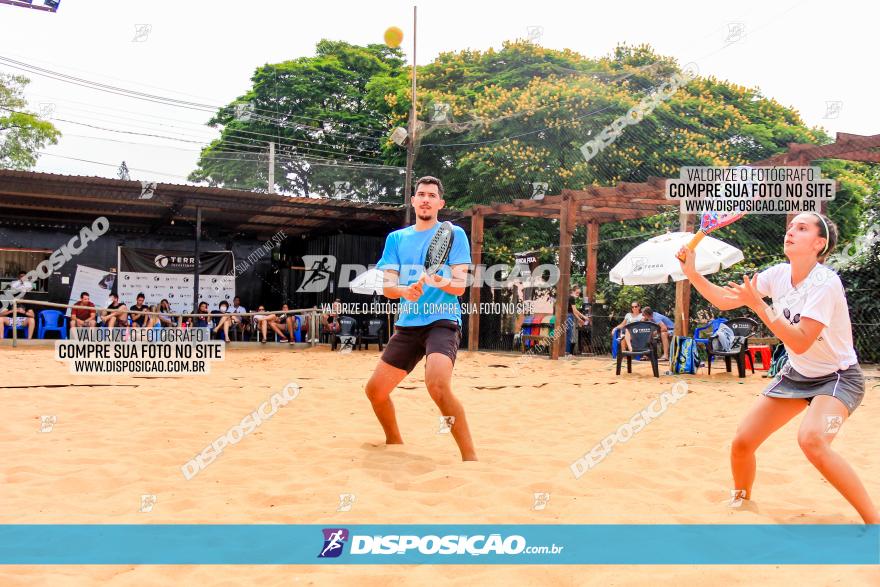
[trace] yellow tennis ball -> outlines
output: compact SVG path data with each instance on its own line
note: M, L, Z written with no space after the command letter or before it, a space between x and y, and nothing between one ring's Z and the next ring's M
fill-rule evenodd
M393 26L387 29L384 34L384 38L386 45L392 48L397 48L401 43L403 39L403 32L399 27Z

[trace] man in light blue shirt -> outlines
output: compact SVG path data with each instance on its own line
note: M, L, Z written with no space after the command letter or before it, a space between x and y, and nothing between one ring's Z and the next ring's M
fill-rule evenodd
M661 330L661 340L663 347L663 355L659 360L666 360L668 356L669 340L670 334L674 329L674 322L666 316L654 311L649 307L645 307L642 312L642 320L655 323L659 325Z
M465 292L468 272L471 261L467 234L458 226L453 227L453 243L447 262L438 274L428 275L424 270L427 248L440 226L438 215L444 204L442 182L436 178L428 176L418 179L412 203L417 218L414 225L391 233L387 238L382 257L377 265L384 275L383 294L390 299L400 299L400 315L395 324L395 331L366 387L366 393L386 435L386 444L403 444L390 394L406 376L426 356L425 381L429 394L443 414L441 430L450 432L457 443L463 460L477 460L464 409L452 392L451 377L461 337L461 311L458 298Z

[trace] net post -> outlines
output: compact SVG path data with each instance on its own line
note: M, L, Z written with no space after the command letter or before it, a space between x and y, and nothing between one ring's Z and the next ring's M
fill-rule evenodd
M479 307L481 290L482 274L481 266L482 262L483 233L484 229L484 217L482 211L476 211L471 218L471 258L474 268L474 281L470 289L470 303L472 309ZM472 310L468 317L468 351L477 351L479 344L479 314Z
M689 323L689 312L690 308L691 286L688 279L676 282L675 299L674 336L687 336ZM680 231L689 233L692 229L692 216L686 213L680 213L679 217Z
M12 309L12 346L14 349L17 345L17 326L16 322L17 316L17 298L13 298Z

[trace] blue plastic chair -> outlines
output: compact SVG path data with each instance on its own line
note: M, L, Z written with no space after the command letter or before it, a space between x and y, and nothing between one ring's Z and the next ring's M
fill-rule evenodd
M695 329L694 334L694 339L695 343L701 343L705 345L709 345L709 336L703 337L701 333L711 327L710 336L713 335L721 324L728 322L728 318L719 317L710 321L708 325Z
M295 329L293 333L295 343L296 342L302 342L302 327L301 316L297 315L293 318L295 318Z
M6 325L4 331L4 338L10 338L12 334L12 326ZM16 329L24 332L24 335L26 338L28 329L27 323L16 326Z
M729 321L727 318L719 317L710 321L708 325L695 329L694 334L694 339L695 343L701 343L707 348L709 344L709 337L710 335L714 335L720 325ZM711 328L709 336L702 337L702 332ZM709 357L710 363L715 357Z
M47 332L58 332L61 339L67 339L67 320L65 315L61 312L57 310L48 309L40 312L38 319L37 338L44 339Z
M520 337L531 334L531 329L535 316L529 315L525 316L521 326ZM534 342L532 340L524 340L523 342L524 348L530 348Z

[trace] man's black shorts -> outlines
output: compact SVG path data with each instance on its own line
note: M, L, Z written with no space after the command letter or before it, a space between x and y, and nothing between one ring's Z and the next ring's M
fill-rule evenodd
M449 357L454 365L461 338L461 330L457 322L450 320L439 320L425 326L407 327L396 326L395 331L383 352L382 360L394 367L405 370L407 373L411 372L423 357L432 353L440 353Z

